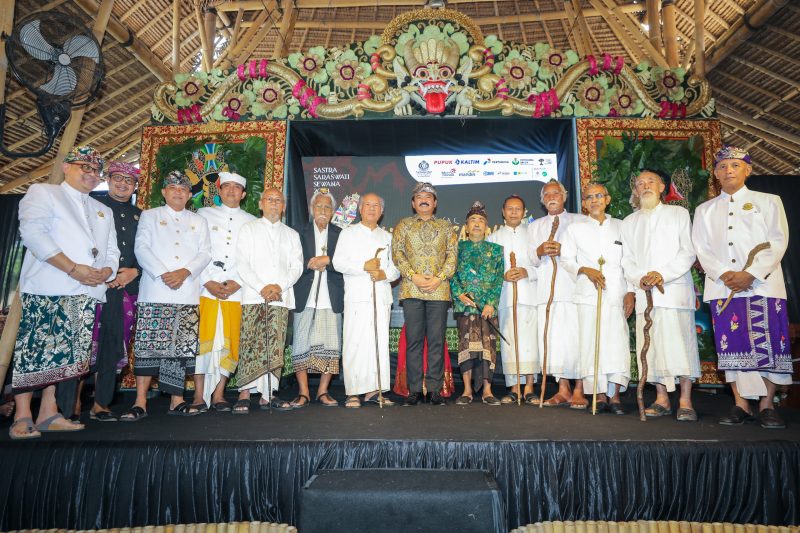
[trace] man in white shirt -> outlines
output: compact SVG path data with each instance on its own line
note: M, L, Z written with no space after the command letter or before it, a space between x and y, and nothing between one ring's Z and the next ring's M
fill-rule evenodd
M142 270L137 309L137 319L134 346L134 370L137 392L135 405L121 416L120 420L128 422L139 420L147 415L147 394L153 377L158 377L159 390L171 395L169 415L190 416L199 414L199 410L183 400L185 377L193 374L198 348L199 302L201 274L211 258L211 248L206 219L184 208L191 195L189 178L179 171L173 171L164 178L162 192L166 205L144 211L141 216L136 236L135 253Z
M236 239L242 226L257 218L239 207L246 194L246 179L241 175L229 172L219 172L218 188L221 205L201 208L196 212L208 222L211 247L211 260L201 274L202 291L199 306L200 319L199 328L199 354L196 360L194 381L195 387L193 407L205 412L209 406L220 412L231 412L231 406L224 398L225 387L230 376L235 372L239 357L239 342L241 322L241 281L236 268L235 251Z
M261 393L260 405L261 409L268 409L270 402L275 410L291 410L291 404L271 397L278 389L280 373L284 363L284 353L289 311L295 307L293 286L299 278L303 269L302 251L298 233L281 222L285 202L282 192L274 188L268 188L262 193L260 206L264 217L244 224L240 230L236 246L236 259L238 271L243 282L240 357L237 373L237 381L240 392L239 399L233 409L234 414L248 414L251 392Z
M303 408L311 402L307 374L314 373L321 375L316 398L323 406L334 407L339 404L327 391L333 375L339 374L339 359L341 355L344 284L341 274L331 265L331 258L335 253L341 229L330 223L337 202L328 190L323 188L313 194L309 203L309 209L312 220L300 230L300 238L305 269L293 288L299 309L294 313L292 364L299 386L299 394L291 403L294 408Z
M384 393L390 388L389 324L392 301L391 283L400 277L400 273L392 261L391 234L377 225L383 213L384 199L373 193L368 193L360 197L359 204L360 223L349 227L341 232L333 260L334 268L343 274L345 284L343 346L342 354L344 379L347 398L345 406L351 408L361 407L361 394L367 402L378 402L378 370L380 374L380 386ZM381 368L376 368L376 345ZM384 405L393 405L392 401L384 397Z
M721 195L700 205L695 212L693 239L698 258L705 272L704 301L710 302L719 369L725 371L725 380L731 383L735 401L730 413L719 421L722 425L738 425L753 419L749 400L759 400L759 420L763 428L784 429L786 424L774 408L776 385L792 384L792 362L785 288L781 262L788 245L789 229L783 205L779 196L749 190L744 183L752 171L750 156L745 150L726 145L716 154L714 172L722 187ZM748 255L761 244L761 248L750 261ZM726 307L725 300L732 297Z
M517 382L517 371L524 385L523 399L528 404L534 404L537 398L534 392L535 374L540 372L540 364L537 339L536 270L530 262L527 249L528 243L528 224L521 224L526 211L524 200L515 194L505 199L502 209L505 225L488 236L485 240L503 246L504 254L504 279L498 312L500 329L509 342L500 342L501 358L506 386L513 388L510 394L502 398L501 403L507 404L516 403L521 387ZM516 366L516 354L514 345L513 304L513 286L516 281L517 288L517 329L519 344L519 370ZM517 267L511 268L510 256L513 251Z
M542 369L558 381L558 392L543 403L545 407L569 406L575 409L585 409L588 404L584 396L579 368L580 364L578 339L574 332L574 325L578 323L577 310L573 301L574 279L559 266L553 283L553 257L557 265L560 261L561 249L560 242L569 225L582 219L584 215L568 213L564 207L567 197L567 192L563 185L556 180L550 180L541 190L540 199L549 214L528 225L528 255L530 263L536 270L536 295L539 351L540 358L544 358L544 339L547 302L553 294L549 317L548 346L546 368ZM549 239L556 216L560 220L556 234ZM574 393L570 387L569 379L576 379Z
M600 317L600 347L598 357L598 374L596 387L598 395L597 412L608 410L617 415L624 415L620 400L619 393L627 388L630 377L630 346L627 319L633 311L635 301L633 287L627 284L621 267L622 253L621 221L606 215L605 210L612 200L603 184L591 183L584 189L582 206L588 211L589 216L567 228L562 247L562 267L576 279L574 298L578 313L578 334L580 353L580 373L585 394L593 394L595 387L594 375L597 328L597 306L598 290L603 290Z
M64 182L60 184L32 184L19 205L20 234L27 249L19 280L22 315L15 346L13 384L17 412L9 433L12 439L37 438L44 432L81 430L84 426L65 419L58 411L71 416L75 403L78 379L89 372L93 328L96 303L105 301L106 283L116 277L119 255L112 210L87 195L100 183L104 161L91 147L78 147L69 152L63 163ZM42 390L42 399L36 425L30 409L34 390Z
M676 381L680 382L681 390L677 421L697 421L691 398L692 381L700 376L700 367L695 324L695 296L691 268L696 258L691 239L690 213L684 207L662 204L661 199L669 177L658 171L645 169L634 180L634 204L639 209L624 219L622 229L623 256L622 265L626 280L636 288L636 328L637 364L641 365L640 356L644 340L644 313L647 306L645 290L650 290L653 299L651 342L647 355L648 367L647 381L655 384L657 392L656 401L644 411L647 417L670 416L673 411L668 393L674 391Z

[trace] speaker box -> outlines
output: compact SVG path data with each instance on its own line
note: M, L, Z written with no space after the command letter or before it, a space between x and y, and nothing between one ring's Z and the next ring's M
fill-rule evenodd
M474 470L374 469L321 470L309 479L301 493L298 530L303 533L364 532L481 532L507 532L506 517L502 495L493 476L487 472Z

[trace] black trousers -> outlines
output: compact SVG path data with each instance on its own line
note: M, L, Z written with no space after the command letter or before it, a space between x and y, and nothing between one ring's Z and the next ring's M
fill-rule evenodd
M124 341L123 289L108 289L106 293L106 302L103 307L100 317L100 323L97 359L91 371L95 373L95 403L108 409L113 399L117 384L117 364L126 354L126 349Z
M447 314L447 310L450 305L450 301L432 301L410 298L402 301L406 330L407 349L406 354L406 363L407 379L409 392L423 392L423 353L424 341L427 336L428 346L427 371L425 377L425 384L428 392L439 392L443 385L444 361L444 350Z

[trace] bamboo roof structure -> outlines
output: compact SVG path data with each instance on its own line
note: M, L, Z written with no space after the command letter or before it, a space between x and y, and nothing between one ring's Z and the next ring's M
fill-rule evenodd
M631 65L643 61L684 68L696 74L703 71L711 84L724 142L747 147L754 159L754 173L800 175L800 3L794 0L482 0L439 0L473 19L484 34L519 43L543 42L560 49L573 49L581 55L606 53L623 56ZM107 158L138 161L142 127L150 121L150 106L156 86L177 72L190 72L212 66L232 67L251 58L277 58L315 46L331 47L365 39L381 32L392 18L427 5L424 0L101 0L3 0L0 17L5 34L10 33L11 23L35 11L57 10L75 16L101 33L106 74L98 98L84 108L81 119L71 125L47 154L34 158L0 157L0 193L24 192L31 183L60 180L54 161L74 143L93 145ZM41 145L42 133L34 96L8 74L3 91L6 104L5 145L12 150L32 150ZM695 8L703 9L702 28L696 31ZM97 20L102 7L111 12L107 23Z

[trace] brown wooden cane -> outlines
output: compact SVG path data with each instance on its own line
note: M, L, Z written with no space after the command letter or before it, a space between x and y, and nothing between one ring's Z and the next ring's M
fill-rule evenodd
M756 254L763 250L768 249L772 246L769 242L765 242L757 245L750 251L747 257L746 262L742 270L743 271L752 266ZM731 292L724 303L721 307L718 315L722 313L730 303L735 293Z
M375 345L376 369L377 381L378 389L379 405L381 409L384 407L384 399L382 393L382 386L380 376L379 344L378 337L377 312L376 287L376 281L372 280L373 317ZM374 259L377 259L380 253L385 248L381 247L376 250L374 257Z
M557 272L557 261L554 256L550 256L553 268L551 279L549 300L546 305L545 320L543 339L544 349L542 363L542 379L540 395L539 407L542 408L544 404L544 400L546 384L547 372L548 340L549 318L551 306L554 298L555 284ZM554 240L556 234L559 226L559 217L555 215L552 225L548 241Z
M646 300L646 308L644 312L644 318L643 335L644 339L642 349L640 355L640 374L639 385L637 391L637 401L640 417L640 421L645 422L646 420L643 393L646 382L648 372L647 355L651 342L650 332L653 322L651 315L653 308L652 288L645 290ZM663 294L664 290L662 285L656 285L656 288Z
M517 404L521 406L521 383L518 338L518 323L517 312L518 292L517 281L513 281L512 284L513 293L512 291L513 326L515 354L516 363L517 383L518 390L517 397ZM510 254L510 264L511 268L516 268L516 257L513 251Z

